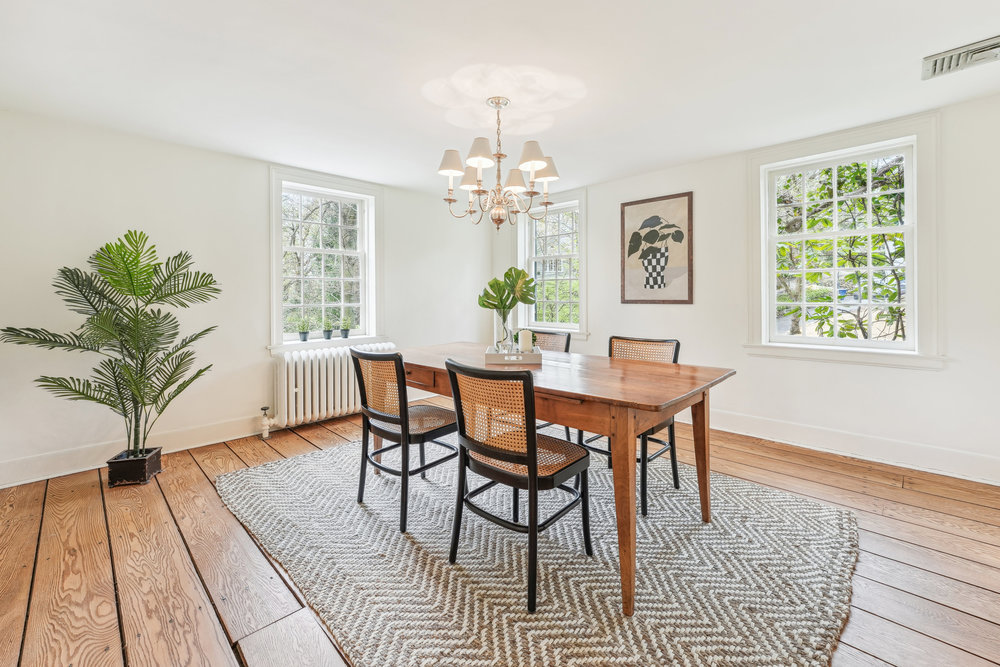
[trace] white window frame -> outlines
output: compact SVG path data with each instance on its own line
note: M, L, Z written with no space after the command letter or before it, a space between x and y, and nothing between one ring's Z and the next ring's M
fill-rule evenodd
M579 275L579 321L577 325L561 326L557 327L547 322L535 322L532 316L534 309L530 306L520 305L518 309L518 318L519 326L540 331L567 332L573 334L573 339L586 340L589 335L587 324L587 246L587 219L586 190L581 189L550 195L550 201L554 202L549 208L549 213L569 208L576 208L578 212L578 247ZM534 260L533 233L533 221L522 217L517 224L517 262L533 277ZM531 211L533 215L538 215L544 210L539 207Z
M776 247L778 243L833 238L837 239L855 236L866 236L870 239L875 233L892 234L902 233L904 238L904 268L907 278L920 275L915 256L911 257L917 224L915 207L909 204L916 190L914 179L910 177L915 145L913 137L898 141L880 144L876 147L866 146L816 158L817 156L762 167L763 188L767 191L765 242L766 267L763 279L767 281L767 342L774 343L821 345L842 348L864 348L916 351L916 327L908 327L909 332L904 341L892 341L830 337L815 337L779 335L776 330L775 312L777 307L785 304L776 301ZM870 223L862 230L841 230L836 228L822 232L805 232L805 217L802 232L778 235L777 231L776 181L783 176L828 168L833 169L847 162L862 162L869 164L872 159L901 153L904 157L904 224L896 226L874 227ZM917 321L916 289L907 284L903 305L905 309L907 325ZM835 250L832 265L828 271L836 277L838 270ZM836 313L839 303L835 298L829 305ZM869 188L864 197L869 203L873 194ZM865 270L869 275L879 267L868 266ZM840 194L836 192L836 176L834 176L834 198ZM816 268L811 272L825 272L828 270ZM803 295L809 285L803 282ZM799 270L809 273L809 269L804 266ZM870 217L871 205L866 206ZM799 205L809 205L804 201Z
M381 226L384 192L382 186L313 171L273 165L270 169L270 226L271 272L270 308L271 350L279 352L284 350L349 345L378 340L378 327L382 319L379 310L381 299L380 245L378 236ZM293 189L364 201L364 211L358 210L358 244L360 253L362 282L361 287L362 320L359 324L360 331L348 339L312 339L305 341L284 340L282 310L282 258L283 254L282 231L282 193L286 186Z
M814 361L852 363L910 368L941 369L945 364L938 347L941 325L937 317L936 244L937 140L938 113L934 112L776 146L751 153L749 160L749 186L748 237L750 241L748 293L749 310L747 353L756 356L772 356ZM774 247L771 241L777 230L772 207L774 175L785 169L826 166L853 157L897 150L905 144L913 149L906 156L905 194L907 211L906 247L908 340L905 346L850 339L775 336L773 318L775 271ZM895 228L886 226L885 233L892 233Z

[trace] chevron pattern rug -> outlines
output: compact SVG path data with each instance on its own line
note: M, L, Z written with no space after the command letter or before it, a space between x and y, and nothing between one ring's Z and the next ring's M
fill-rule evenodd
M515 666L520 665L827 665L848 614L852 574L857 555L857 532L853 514L720 474L712 474L713 523L701 523L694 469L681 465L682 488L674 491L665 457L649 466L650 515L638 518L638 551L635 616L622 616L611 472L597 456L591 466L593 557L585 556L578 508L539 536L538 612L526 613L526 536L507 531L465 511L457 565L447 561L457 465L449 462L411 480L408 534L398 533L399 478L369 475L364 505L355 503L361 447L356 443L221 475L216 486L225 503L290 575L357 667L397 665ZM503 515L510 513L510 490L478 498ZM542 518L563 500L564 493L543 492ZM522 522L527 503L522 493Z

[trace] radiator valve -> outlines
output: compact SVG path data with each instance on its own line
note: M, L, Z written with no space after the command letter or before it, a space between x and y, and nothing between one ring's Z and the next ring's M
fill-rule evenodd
M268 416L269 405L261 408L262 414L260 420L261 434L261 438L265 440L269 439L270 435L270 429L278 424L277 420Z

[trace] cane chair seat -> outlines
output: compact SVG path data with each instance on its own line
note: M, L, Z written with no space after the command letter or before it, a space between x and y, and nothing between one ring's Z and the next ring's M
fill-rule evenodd
M454 411L436 406L424 405L417 405L408 407L408 416L409 434L414 435L424 434L456 423L456 417ZM371 424L379 429L392 432L400 432L400 425L382 421L372 417Z
M574 443L542 434L536 434L537 452L537 472L539 477L551 477L587 456L587 451ZM499 460L477 452L470 451L468 456L480 463L518 476L528 477L528 469L526 465Z

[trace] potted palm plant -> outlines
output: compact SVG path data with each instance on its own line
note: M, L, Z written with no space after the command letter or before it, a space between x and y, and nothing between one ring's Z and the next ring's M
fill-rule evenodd
M512 339L508 321L510 314L519 303L530 305L535 304L535 283L525 270L512 266L505 273L502 280L498 278L491 279L477 300L480 307L495 311L497 322L494 347L497 352L507 351L510 347Z
M195 361L193 344L214 330L213 326L179 339L180 325L175 315L162 307L184 308L216 298L220 291L212 274L193 270L192 255L183 251L160 263L156 249L143 232L129 231L121 238L98 249L88 260L90 271L66 267L59 269L53 285L69 309L87 318L78 330L63 335L39 328L5 328L0 331L0 341L62 350L97 353L103 357L89 378L41 376L34 382L59 397L104 405L123 418L128 448L108 461L108 486L148 482L160 469L160 448L146 447L149 431L173 400L210 369L210 365L192 371Z

